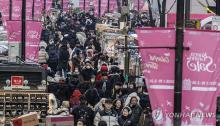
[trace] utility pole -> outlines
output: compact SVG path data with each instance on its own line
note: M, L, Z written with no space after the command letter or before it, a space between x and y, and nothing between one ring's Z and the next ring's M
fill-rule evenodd
M219 17L220 15L220 0L216 0L216 13Z
M107 9L108 13L110 13L110 0L108 0L108 4Z
M12 20L12 0L9 0L10 4L9 2L9 20Z
M128 83L129 81L129 56L128 41L127 27L128 15L129 12L128 7L128 0L122 0L122 10L121 14L122 14L121 18L121 22L123 22L124 26L123 30L125 37L125 58L124 71L125 83Z
M84 10L85 13L86 10L86 6L85 8L86 0L84 0L83 6Z
M35 8L35 0L33 0L32 7L32 20L34 20L34 16Z
M190 9L191 5L191 0L185 0L185 21L186 27L188 27L187 24L189 23L190 19L190 15L191 7Z
M101 16L101 0L99 0L99 1L98 5L99 3L98 8L98 14L100 18Z
M21 35L22 41L21 39L22 43L21 41L22 50L22 54L21 57L25 62L25 53L26 39L26 0L22 0L22 30Z
M184 32L183 34L184 28L184 7L185 1L183 0L177 0L177 11L176 28L176 42L175 59L175 79L174 96L174 111L175 115L180 115L181 113L182 95L182 71L183 53L183 49ZM181 126L181 117L177 116L174 116L174 126Z

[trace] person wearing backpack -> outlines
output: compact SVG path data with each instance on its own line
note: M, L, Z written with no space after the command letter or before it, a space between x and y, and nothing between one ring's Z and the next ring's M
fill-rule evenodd
M72 110L71 114L74 116L74 122L75 124L73 125L76 125L78 121L78 120L82 119L86 121L85 122L86 126L93 126L93 122L94 116L95 115L93 110L87 106L87 102L85 96L81 96L80 99L80 105Z
M56 46L53 42L52 42L48 45L47 50L49 57L48 61L48 65L52 70L55 74L56 73L58 64L58 54Z

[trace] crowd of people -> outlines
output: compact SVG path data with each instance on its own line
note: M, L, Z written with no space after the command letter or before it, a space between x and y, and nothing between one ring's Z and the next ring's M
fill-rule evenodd
M116 57L109 57L107 52L102 47L96 32L96 24L99 19L94 16L94 11L91 10L89 13L74 13L70 12L64 13L52 13L45 20L41 38L39 54L39 64L45 67L46 66L49 84L49 92L51 92L48 113L52 115L69 115L69 114L73 115L75 126L152 126L153 122L151 116L150 102L147 94L146 93L146 87L144 83L137 83L133 82L125 83L123 70L118 67L118 62Z

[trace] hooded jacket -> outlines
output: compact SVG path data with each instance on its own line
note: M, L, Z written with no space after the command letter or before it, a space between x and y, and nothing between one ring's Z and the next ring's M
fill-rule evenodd
M99 125L97 124L101 121L105 121L107 124L107 126L113 126L118 125L118 119L117 112L113 110L112 110L109 112L108 112L104 110L103 110L99 112L98 112L95 117L94 121L94 125L97 126Z
M43 48L41 48L38 54L38 62L39 64L43 64L47 63L47 61L49 57L45 49Z
M131 114L127 116L129 117L126 117L122 115L119 117L118 122L120 126L135 126L134 120L131 115ZM137 125L137 124L136 123L136 125Z
M125 106L129 106L132 110L132 117L134 120L134 124L138 124L140 117L142 113L142 109L139 103L140 99L136 92L133 93L130 94L130 96L129 94L125 102ZM131 99L134 97L139 101L137 101L137 105L135 106L130 106Z

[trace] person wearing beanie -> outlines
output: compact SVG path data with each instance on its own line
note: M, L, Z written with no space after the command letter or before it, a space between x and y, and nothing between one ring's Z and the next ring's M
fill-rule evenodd
M122 114L119 118L118 121L120 126L137 126L137 124L135 124L134 119L132 117L132 111L130 107L127 106L122 109Z

